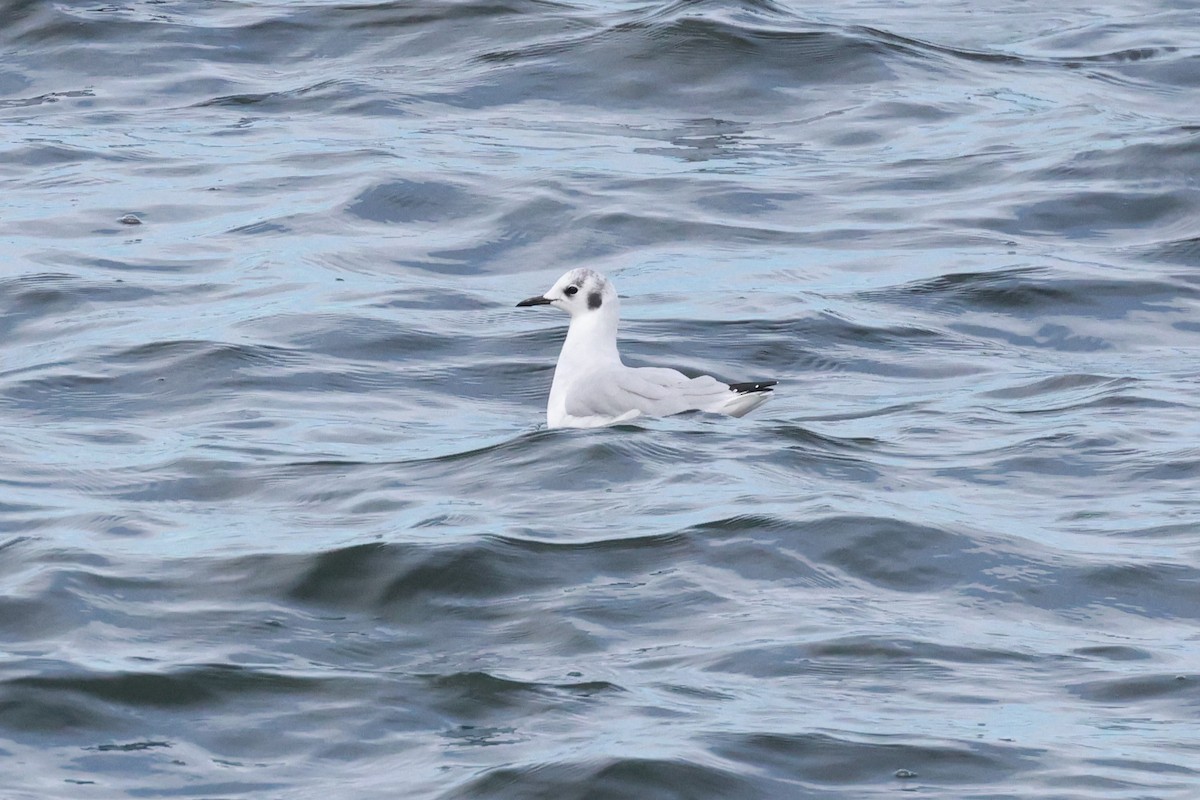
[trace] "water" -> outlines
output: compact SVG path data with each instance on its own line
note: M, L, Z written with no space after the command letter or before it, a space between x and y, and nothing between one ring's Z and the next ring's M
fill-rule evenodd
M1200 414L1199 48L1194 4L582 2L217 3L177 0L99 4L2 0L0 19L0 750L5 798L729 798L917 796L935 798L1193 798L1200 795ZM689 416L595 431L544 431L544 403L566 318L512 306L578 264L610 273L624 297L623 348L631 361L781 384L771 402L743 420Z

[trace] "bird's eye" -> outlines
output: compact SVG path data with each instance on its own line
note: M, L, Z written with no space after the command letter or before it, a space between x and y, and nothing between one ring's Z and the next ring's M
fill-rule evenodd
M565 294L569 297L574 296L579 290L577 286L569 286L564 290L564 294Z

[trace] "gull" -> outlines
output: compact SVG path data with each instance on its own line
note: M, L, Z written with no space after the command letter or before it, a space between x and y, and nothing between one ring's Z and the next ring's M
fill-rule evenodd
M551 305L568 313L572 319L557 363L547 405L548 428L589 428L617 424L643 416L665 416L690 411L704 411L740 417L767 400L776 381L727 384L709 376L691 378L674 369L650 367L634 368L623 364L616 345L620 303L614 286L602 273L580 267L564 274L547 293L518 302L517 307Z

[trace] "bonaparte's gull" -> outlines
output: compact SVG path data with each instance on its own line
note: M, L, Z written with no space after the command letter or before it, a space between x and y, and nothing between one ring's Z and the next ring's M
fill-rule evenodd
M603 274L579 267L564 274L547 293L518 302L517 307L551 305L567 312L572 319L557 363L547 406L547 419L549 428L571 427L584 428L617 424L642 416L664 416L695 410L725 414L740 417L767 400L775 381L727 384L709 376L691 378L671 368L631 368L622 363L617 347L619 300L614 286Z

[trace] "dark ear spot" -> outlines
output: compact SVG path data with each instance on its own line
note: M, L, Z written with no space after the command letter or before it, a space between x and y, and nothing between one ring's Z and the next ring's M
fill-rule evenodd
M588 296L588 308L593 310L601 307L602 303L602 296L600 292L591 292Z

